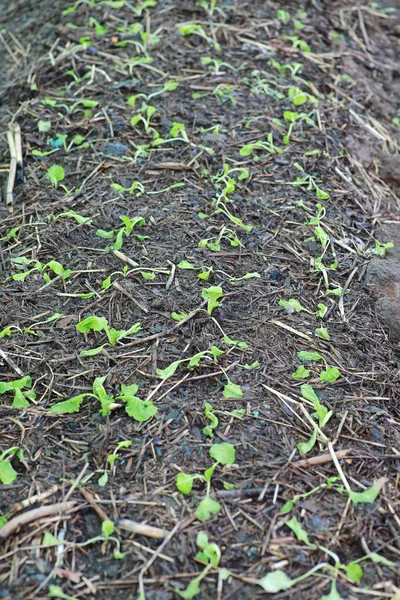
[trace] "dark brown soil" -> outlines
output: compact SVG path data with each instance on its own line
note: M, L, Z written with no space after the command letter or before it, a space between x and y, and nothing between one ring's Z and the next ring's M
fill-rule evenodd
M9 164L6 131L11 120L21 124L25 178L15 189L13 214L1 203L0 378L1 451L18 446L24 459L11 458L18 478L0 488L0 513L9 521L31 509L72 500L77 504L69 511L32 520L1 540L0 599L33 599L58 597L53 585L61 587L65 598L107 600L114 598L150 600L173 600L203 569L195 538L202 531L220 548L221 558L200 583L199 599L242 600L267 596L257 580L278 569L294 579L322 562L329 565L275 596L295 599L398 598L400 583L400 469L399 348L377 318L366 270L376 250L376 232L386 223L399 222L398 175L388 176L388 164L396 164L400 138L399 21L383 8L357 2L280 2L219 0L212 12L210 1L159 0L141 11L140 3L83 1L64 15L71 3L28 0L0 7L0 60L5 66L2 82L0 163ZM123 385L137 384L139 398L153 401L158 413L142 423L129 416L118 398L103 415L95 397L85 397L78 412L57 415L48 411L57 403L91 391L94 379L101 377L108 396L117 397ZM197 478L189 495L176 489L177 473L201 473L213 464L209 447L223 442L235 446L235 463L217 467L211 479L211 497L222 505L219 513L204 521L194 514L208 486ZM321 424L299 386L309 383L332 416L305 458L297 448ZM111 346L104 331L80 333L75 326L89 315L106 318L113 329L126 330L139 321L141 328ZM124 224L121 217L143 217L144 224L125 234L116 253L97 230L118 231ZM23 377L30 376L34 393L21 408L2 384ZM157 371L216 346L224 352L214 360L209 352L191 371L185 361L164 381ZM120 518L168 530L165 541L125 531ZM115 540L84 543L101 535L102 520L113 520L124 557L114 558ZM20 257L45 265L54 260L73 272L67 277L41 267L18 279L36 264L18 264ZM220 305L208 314L201 290L221 286ZM343 567L376 552L386 563L365 560L360 580ZM376 498L354 504L345 488L361 493L375 484L380 490ZM205 403L211 404L219 421L210 438L205 432ZM62 165L66 176L55 189L45 174L52 165ZM320 381L324 363L341 371L336 382ZM146 124L129 122L135 114L147 118L143 101L157 109ZM309 536L310 544L286 524L294 516ZM201 24L202 31L183 36L176 25ZM286 111L301 113L285 145L289 123ZM301 362L298 351L316 351L324 358ZM309 95L301 106L293 103L294 86ZM292 376L301 363L312 372L304 381ZM234 399L224 397L229 380L241 388ZM42 541L45 532L65 541L51 547ZM132 444L120 450L111 469L109 458L123 440ZM191 316L179 327L170 313L184 313ZM240 148L258 141L265 144L246 155ZM279 301L300 301L301 312ZM93 357L80 353L107 344ZM166 82L180 83L176 90L162 91ZM328 309L323 318L315 314L321 302ZM218 576L218 567L232 572L226 580ZM303 462L322 455L329 457L321 463ZM317 336L320 327L327 329L329 340ZM292 185L308 175L312 184ZM318 230L318 203L324 207ZM174 124L184 125L174 140ZM294 499L292 511L280 510ZM228 344L224 335L243 344ZM197 269L181 268L187 260ZM197 277L209 270L208 281Z

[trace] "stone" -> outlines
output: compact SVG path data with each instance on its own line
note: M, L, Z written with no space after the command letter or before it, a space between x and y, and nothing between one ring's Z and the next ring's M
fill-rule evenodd
M382 228L377 237L382 242L392 241L395 248L387 250L385 257L377 257L372 260L367 271L367 282L373 286L373 294L376 300L375 303L376 314L388 331L390 338L394 341L400 341L400 222L387 224Z

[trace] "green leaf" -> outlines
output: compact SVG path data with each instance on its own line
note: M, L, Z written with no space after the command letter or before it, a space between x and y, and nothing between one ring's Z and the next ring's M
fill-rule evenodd
M221 287L217 286L212 286L209 288L203 288L202 292L202 296L204 299L208 299L207 311L211 316L212 310L221 304L217 301L223 295L223 291Z
M317 396L312 387L308 384L304 384L300 386L301 392L301 393L303 397L304 398L312 402L312 403L319 402L318 396Z
M58 545L64 542L49 532L45 532L42 540L41 545L47 547Z
M336 585L336 580L333 580L331 586L330 594L322 596L320 600L344 600L340 595L337 590Z
M317 434L317 430L315 427L314 430L308 442L302 442L296 445L298 449L300 454L305 455L314 447L316 440Z
M178 595L186 600L190 600L192 599L199 594L201 590L199 585L201 581L201 577L197 577L197 578L192 580L185 589L185 590L182 591L175 587L175 591Z
M195 514L199 519L204 520L208 520L213 513L215 515L219 513L221 507L219 503L208 496L204 497L195 512Z
M202 551L197 553L196 558L201 561L210 564L214 566L218 566L221 557L221 553L220 549L218 545L214 543L210 543L204 546Z
M319 303L318 305L318 309L315 314L316 314L317 317L322 318L323 318L326 313L328 309L326 305L322 303Z
M108 329L108 320L104 317L97 317L94 315L92 315L77 323L76 328L79 332L83 333L87 333L91 331L100 331Z
M64 600L78 600L77 598L66 594L62 591L61 587L54 585L49 585L48 596L50 597L59 599Z
M101 477L100 477L98 481L98 485L102 487L106 486L108 482L108 471L105 471Z
M322 327L320 328L315 329L315 332L316 336L328 341L330 340L330 336L327 329L328 328Z
M350 498L354 504L363 503L373 503L376 499L378 495L380 490L373 486L362 492L358 492L350 491L348 492Z
M176 266L181 269L191 270L195 270L197 268L193 264L186 260L183 260Z
M176 486L179 491L184 494L189 494L192 490L193 485L194 477L193 475L189 475L185 473L181 472L182 473L178 473L176 480Z
M270 572L261 579L256 582L263 588L265 592L270 593L277 593L288 589L295 585L296 581L289 578L284 572L280 570Z
M290 309L294 309L296 311L294 312L299 312L307 310L301 304L298 300L294 299L290 299L287 301L280 299L278 305L284 308Z
M363 574L363 570L359 564L355 563L348 563L350 564L344 566L344 571L345 569L346 575L355 583L361 580Z
M104 520L102 523L102 532L105 538L107 539L113 534L115 527L113 521L109 520Z
M219 444L213 444L209 451L210 456L219 463L223 465L230 465L234 463L235 459L235 449L233 445L229 443L223 442Z
M17 477L17 473L12 466L9 460L0 460L0 482L5 485L9 485L15 481Z
M46 179L50 181L54 188L57 188L59 182L64 180L65 176L65 172L63 167L59 165L53 165L47 170L46 175Z
M144 401L139 398L135 396L119 396L118 398L122 399L126 404L125 410L127 414L135 420L139 422L144 422L148 420L156 414L158 409L153 403L149 400Z
M0 394L10 391L15 391L13 390L21 389L32 386L32 380L30 376L24 376L23 378L15 380L11 382L0 382Z
M184 312L180 313L172 312L171 314L171 318L179 322L180 321L184 319L187 315L188 314Z
M223 393L224 398L231 399L239 399L243 397L243 392L240 386L236 384L229 380L227 384L224 386Z
M47 121L39 120L38 123L38 131L41 132L45 133L49 131L51 128L51 121Z
M101 229L97 229L96 231L96 235L101 238L104 239L112 239L115 235L115 230L108 231Z
M322 356L317 352L305 351L301 351L297 352L297 355L300 360L307 361L316 361L323 360Z
M296 379L304 379L310 376L311 372L311 371L305 368L304 365L299 365L294 373L292 373L292 377Z
M340 370L335 367L327 367L326 370L322 371L320 374L320 381L323 382L328 382L332 383L336 381L341 375L341 374Z
M100 346L92 349L87 350L83 350L80 352L80 356L95 356L103 351L103 350L107 345L108 344L104 344Z
M157 375L163 379L166 379L170 377L174 374L178 367L180 363L184 362L184 360L177 360L172 363L167 367L164 369L157 369Z
M304 542L308 546L312 548L316 548L316 545L309 541L307 532L306 532L298 521L296 517L293 517L285 523L295 534L298 540Z
M394 562L389 560L382 556L377 553L372 552L368 554L364 557L364 561L365 559L369 559L373 562L377 564L382 564L388 566L395 566Z
M141 275L144 279L149 280L154 280L156 278L156 274L153 272L145 272L141 271Z
M54 414L65 414L79 412L80 408L82 402L86 396L90 396L90 394L83 394L73 397L68 400L56 403L47 411Z
M259 369L260 367L260 363L257 361L252 362L254 363L248 364L243 365L243 368L247 370Z
M20 389L16 389L15 392L14 399L12 405L15 408L24 408L30 405L29 404L29 403Z

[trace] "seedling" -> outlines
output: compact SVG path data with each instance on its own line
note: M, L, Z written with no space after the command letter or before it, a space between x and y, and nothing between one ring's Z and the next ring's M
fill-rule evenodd
M122 193L127 192L132 195L134 194L137 198L138 197L144 193L145 191L144 185L137 181L134 181L129 188L126 188L121 185L116 183L111 183L110 187L119 193L124 194Z
M148 420L157 413L157 407L150 401L144 401L137 397L138 386L134 384L127 386L121 384L121 392L115 398L107 394L103 384L106 378L105 376L96 378L93 383L93 393L85 393L55 404L49 410L50 413L57 414L67 414L79 412L83 401L87 398L93 398L100 403L99 413L103 416L109 415L112 410L121 406L116 400L121 400L125 405L125 412L136 421L143 422Z
M145 221L143 217L136 217L130 218L125 215L119 216L125 225L117 231L117 233L113 230L109 231L98 229L96 231L96 235L104 239L113 239L115 236L115 242L110 246L106 249L112 248L116 250L120 250L123 244L123 238L130 236L134 227L140 227L145 225ZM145 239L144 237L137 234L132 234L141 239Z
M44 265L39 261L32 259L28 259L23 256L12 258L11 263L18 269L22 271L6 278L5 282L10 278L15 281L24 281L27 276L34 272L38 272L41 273L45 282L48 283L52 280L49 275L44 271L48 269L58 276L62 277L65 281L72 273L71 269L66 269L57 261L53 260ZM30 266L33 265L31 269L25 270L27 266Z
M291 36L285 35L283 38L292 42L292 47L295 49L299 48L302 52L306 53L311 52L311 49L309 45L303 40L298 37L300 36L294 35L296 36Z
M140 331L141 327L139 322L135 323L133 326L126 330L118 330L109 327L108 320L104 317L98 317L92 315L79 322L76 326L76 329L81 333L88 333L91 331L97 332L104 331L106 334L110 344L114 346L123 339ZM94 356L102 351L107 345L106 343L101 346L90 350L84 350L81 352L81 356Z
M228 63L219 59L215 59L209 56L201 57L201 64L208 67L208 69L212 71L216 75L221 73L220 69L224 67L233 71L237 71L237 69Z
M187 368L192 369L198 366L203 358L210 360L217 361L217 357L225 353L215 346L210 346L210 349L205 351L200 352L191 357L186 359L182 359L175 361L168 366L164 369L157 369L157 375L163 379L171 378L175 373L180 364L188 362Z
M231 87L230 87L226 84L219 84L213 91L212 93L223 102L230 101L233 105L237 105L237 101L233 94L233 91Z
M222 9L218 8L217 7L218 0L196 0L196 6L199 6L205 10L209 16L213 16L214 12L216 9L224 15L222 11Z
M204 569L196 578L192 580L184 590L181 590L175 587L175 592L182 598L186 600L190 600L201 593L200 585L201 581L205 578L210 570L211 569L218 566L221 556L221 552L219 546L214 543L209 543L207 534L203 532L198 532L196 542L200 550L196 555L196 559L206 564ZM224 578L229 577L230 572L224 569Z
M209 288L202 288L202 297L208 300L207 309L208 314L211 315L212 311L217 307L220 306L220 302L217 301L221 298L223 294L222 288L217 286L212 286Z
M17 477L17 473L13 467L11 461L14 456L17 457L20 462L24 463L23 450L17 446L13 446L3 451L0 455L0 482L5 485L9 485L15 481Z
M53 165L47 170L46 175L46 179L50 181L54 188L57 188L60 181L63 181L65 177L65 172L63 167L59 165Z
M294 165L298 170L302 172L302 176L296 178L295 182L290 182L290 185L297 186L308 186L305 188L309 191L314 189L319 200L324 200L329 199L330 195L319 187L316 182L316 178L311 175L304 173L303 168L299 163L294 163Z
M177 25L179 32L185 37L191 35L197 35L201 37L210 45L215 48L218 52L221 48L219 43L211 37L207 35L202 26L198 24L190 23L185 23L183 24Z
M281 148L275 146L273 139L273 133L268 133L266 141L260 140L247 144L242 147L239 152L240 156L250 156L255 150L259 149L264 151L270 154L280 154L285 151Z
M103 470L103 474L98 481L98 485L104 487L108 482L109 477L109 473L115 468L115 463L117 458L119 458L119 451L123 448L127 448L132 446L132 440L125 440L118 443L113 453L112 453L107 456L107 462L111 468Z
M149 133L154 130L150 125L151 120L152 116L156 113L157 109L153 106L143 103L141 108L138 110L138 114L134 115L130 120L131 127L134 127L140 123L144 124L145 132Z
M319 104L318 99L314 96L308 93L303 91L295 86L291 86L288 91L288 98L292 101L295 106L300 106L304 104L308 101L314 104Z
M375 255L383 257L384 256L385 256L387 250L390 249L394 248L394 243L392 242L381 243L379 240L375 240L375 248L369 250L368 252Z
M36 394L32 387L32 380L30 376L24 376L26 377L8 382L0 382L0 395L10 392L14 394L12 405L15 408L24 408L30 405L29 404L28 400L34 401L36 397Z
M281 9L277 11L277 17L284 25L288 24L291 18L290 13L284 10Z
M218 514L221 507L219 503L210 497L211 479L216 468L221 465L230 465L234 463L235 459L235 449L233 445L229 443L224 442L220 444L214 444L210 447L209 454L216 462L212 464L209 468L204 471L204 475L197 473L190 475L182 472L177 475L176 484L178 490L184 494L189 494L192 490L194 480L204 481L207 485L206 494L196 509L195 514L200 520L208 520L212 514Z

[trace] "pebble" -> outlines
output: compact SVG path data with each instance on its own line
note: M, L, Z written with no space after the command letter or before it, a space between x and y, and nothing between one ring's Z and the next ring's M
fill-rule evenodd
M382 242L392 241L395 245L393 249L389 249L384 257L377 257L372 260L367 271L367 282L372 285L373 294L375 298L375 307L377 316L388 331L390 338L394 341L400 341L400 223L391 223L384 226L378 236Z

